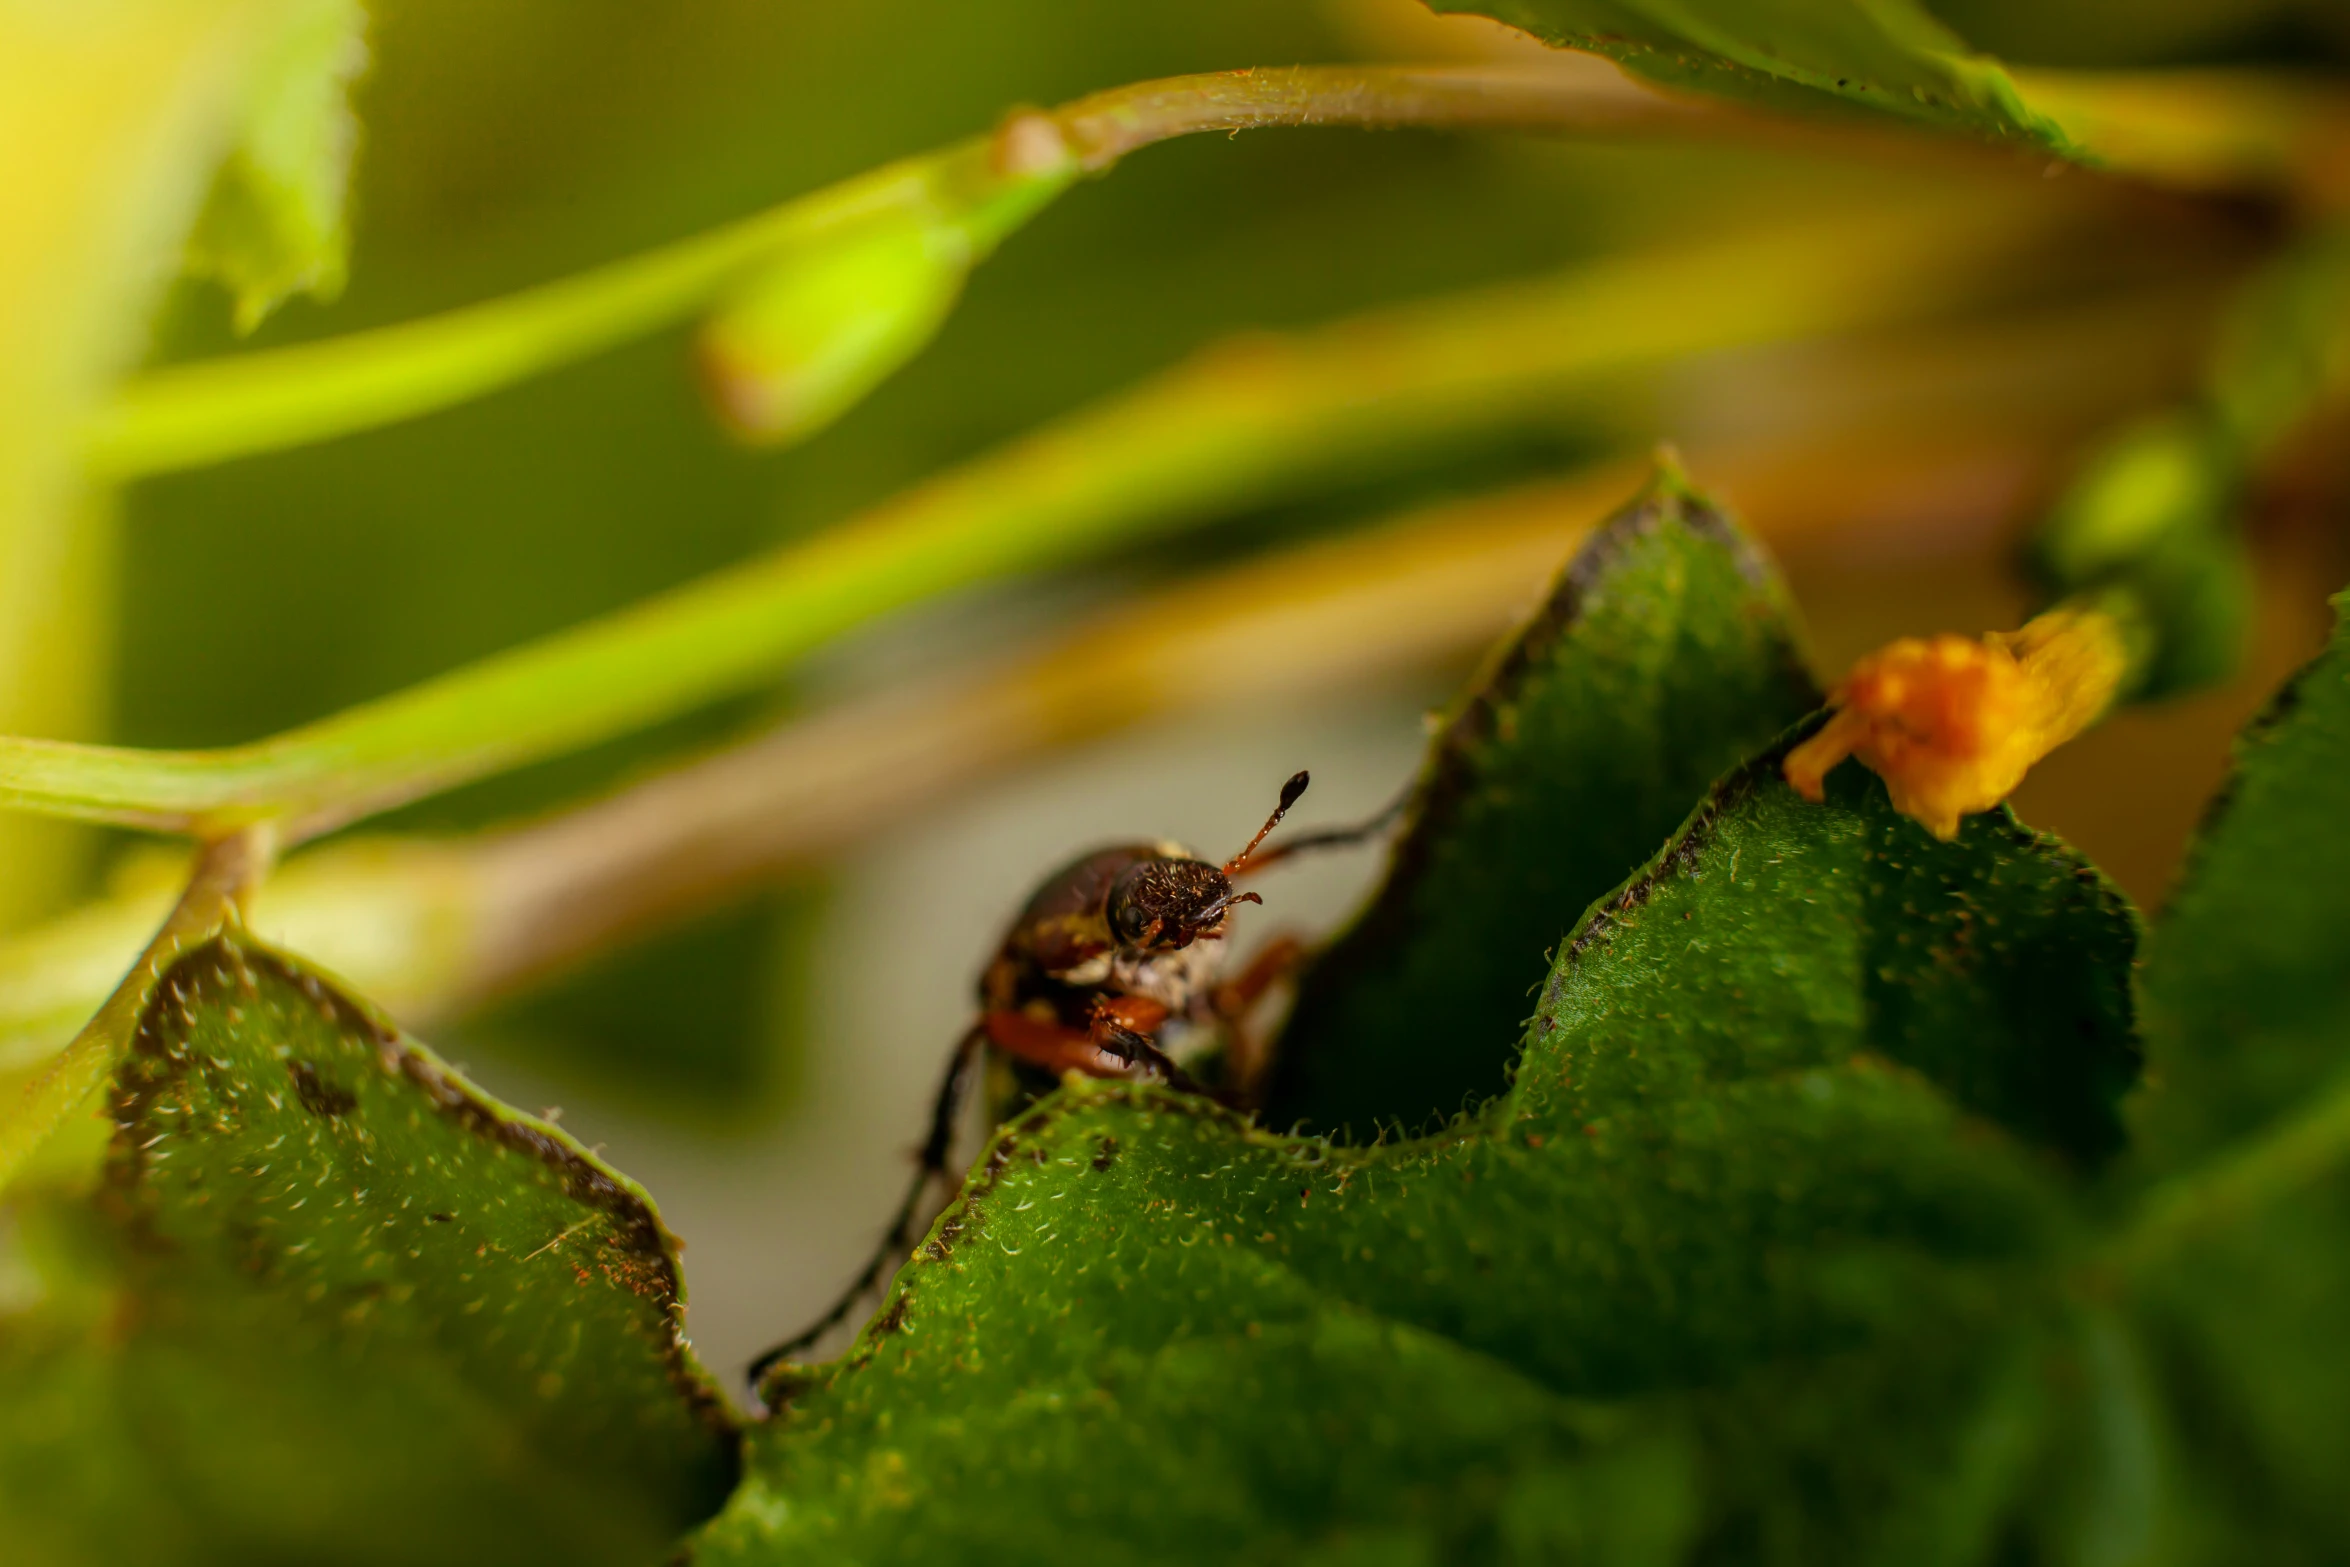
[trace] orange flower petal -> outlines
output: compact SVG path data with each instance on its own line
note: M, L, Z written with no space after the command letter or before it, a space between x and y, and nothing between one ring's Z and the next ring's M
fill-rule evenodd
M1830 698L1836 712L1819 732L1790 752L1782 769L1790 785L1810 800L1823 799L1825 775L1848 756L1855 756L1883 778L1893 805L1942 839L1954 837L1963 816L1991 809L2012 793L2034 763L2088 726L2109 706L2129 666L2120 627L2113 617L2099 610L2060 606L2018 630L1972 639L1950 634L1898 640L1860 659Z

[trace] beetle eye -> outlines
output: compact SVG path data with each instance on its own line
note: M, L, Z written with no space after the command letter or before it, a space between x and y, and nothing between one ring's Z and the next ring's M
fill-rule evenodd
M1122 894L1112 897L1107 912L1112 936L1122 944L1131 946L1140 944L1147 921L1133 899Z

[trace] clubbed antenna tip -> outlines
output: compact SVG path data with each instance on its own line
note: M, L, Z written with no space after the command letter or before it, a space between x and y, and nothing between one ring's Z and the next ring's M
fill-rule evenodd
M1242 850L1224 864L1225 875L1233 875L1246 863L1250 856L1281 821L1287 812L1305 792L1310 782L1310 772L1301 769L1286 781L1281 790L1276 808L1263 825Z

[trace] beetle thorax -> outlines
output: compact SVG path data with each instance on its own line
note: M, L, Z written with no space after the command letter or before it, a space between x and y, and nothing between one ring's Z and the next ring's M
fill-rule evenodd
M1161 1002L1176 1016L1190 1016L1213 984L1222 954L1223 941L1206 938L1174 950L1119 949L1111 956L1108 979L1111 989Z

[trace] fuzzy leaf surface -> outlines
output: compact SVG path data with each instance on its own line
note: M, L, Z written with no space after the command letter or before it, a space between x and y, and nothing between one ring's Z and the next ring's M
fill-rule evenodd
M733 1466L729 1422L683 1344L674 1244L641 1192L547 1124L506 1111L316 976L240 937L224 936L186 955L158 982L112 1093L113 1149L94 1202L58 1199L24 1216L18 1263L36 1281L27 1310L0 1316L0 1509L10 1561L514 1560L556 1549L573 1561L642 1561L722 1496Z
M2080 1166L2093 1165L2122 1145L2121 1100L2135 1082L2139 1061L2128 978L2137 940L2135 916L2117 890L2063 844L2027 829L2004 808L1970 818L1955 841L1941 845L1890 810L1874 777L1851 765L1832 775L1825 807L1803 801L1779 779L1776 749L1722 782L1660 860L1595 909L1555 964L1540 998L1516 1092L1575 1125L1742 1077L1867 1055L1917 1070L1966 1108ZM1555 1055L1560 1069L1549 1083L1525 1075Z

